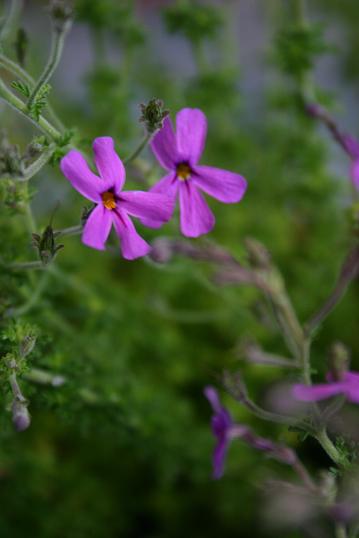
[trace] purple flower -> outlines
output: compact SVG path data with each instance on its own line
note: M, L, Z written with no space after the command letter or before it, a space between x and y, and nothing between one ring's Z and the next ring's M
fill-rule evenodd
M198 162L204 149L207 127L207 121L203 112L198 109L183 108L176 116L176 134L174 130L170 118L166 117L163 123L163 127L154 137L151 143L151 147L161 166L167 171L167 175L151 188L151 192L166 193L170 195L175 199L179 196L180 214L180 225L183 235L190 237L197 237L211 231L215 223L215 218L200 191L202 191L224 203L235 203L241 200L246 190L247 182L243 177L235 173L220 169L207 166L199 165Z
M205 388L204 393L211 405L214 412L211 421L212 431L217 440L213 455L213 477L218 480L223 475L224 469L224 465L228 447L231 441L231 437L230 433L233 426L233 422L230 414L220 403L217 391L214 387L209 386Z
M335 380L331 374L327 375L328 383L318 384L312 386L301 384L297 384L293 386L293 394L296 399L309 402L322 400L337 395L342 394L350 401L354 403L359 403L359 374L352 372L344 372L341 380Z
M296 454L288 447L276 444L272 441L256 435L249 427L240 424L234 423L230 414L225 407L222 406L219 400L218 393L214 387L208 386L204 389L204 394L210 403L214 412L211 421L212 431L217 441L213 455L213 477L217 479L221 478L223 474L226 455L229 446L232 440L237 438L241 439L251 447L257 450L267 453L269 456L289 465L293 465L296 461Z
M125 170L122 162L114 150L114 140L109 137L95 138L93 145L95 163L100 176L95 175L90 169L81 153L73 149L61 160L60 166L63 173L77 191L96 204L89 216L84 227L82 238L83 243L90 247L100 250L104 250L106 241L113 225L120 240L122 253L124 258L130 260L149 254L150 246L137 232L130 216L148 220L150 226L158 227L170 219L174 208L174 203L172 199L164 194L138 191L123 192L122 189L125 182Z

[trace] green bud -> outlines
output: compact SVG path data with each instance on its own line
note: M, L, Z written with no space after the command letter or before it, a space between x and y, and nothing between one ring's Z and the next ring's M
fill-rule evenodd
M335 342L332 346L329 353L329 366L330 372L334 380L339 381L343 379L345 373L349 370L350 364L350 354L348 349L345 345L340 342Z
M60 32L64 32L68 31L71 25L73 17L73 3L69 0L51 0L49 6L49 11L56 31Z
M32 352L36 343L36 336L32 334L25 336L22 340L19 345L19 353L21 358L24 358Z
M147 132L151 134L162 128L164 118L169 115L169 110L163 108L164 104L161 100L155 98L150 100L147 104L141 104L140 106L142 114L140 118L140 122L144 122Z

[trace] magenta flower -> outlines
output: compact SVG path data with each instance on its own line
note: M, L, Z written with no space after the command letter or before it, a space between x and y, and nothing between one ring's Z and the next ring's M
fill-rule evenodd
M205 388L204 393L211 405L214 412L211 421L212 431L217 440L213 455L213 477L218 480L223 475L225 460L228 448L231 441L231 430L233 426L233 422L230 414L220 403L218 394L215 388L209 386Z
M256 435L249 427L233 422L231 415L226 408L221 405L216 389L208 385L204 390L204 394L210 403L214 412L211 420L212 430L217 442L216 443L213 455L213 477L217 479L221 478L223 474L226 455L229 446L232 440L237 438L241 439L251 447L257 450L267 453L269 456L289 465L293 465L296 461L296 455L292 449L281 445L277 445L272 441Z
M334 380L333 376L329 373L327 376L328 383L318 384L312 386L301 384L297 384L293 386L293 394L296 399L308 402L326 399L336 395L342 394L350 401L354 403L359 403L359 373L349 372L344 372L341 380Z
M130 216L148 220L148 226L158 227L170 219L174 208L173 199L165 194L137 191L123 192L122 189L125 182L125 170L122 162L115 151L113 139L109 137L95 138L93 145L95 163L100 176L95 175L90 169L86 161L80 152L72 150L62 159L60 165L62 172L76 190L88 199L96 204L85 224L82 236L82 241L85 245L103 251L113 224L120 241L122 254L125 259L131 260L149 254L150 246L137 232Z
M174 130L170 118L166 117L163 123L163 127L154 137L151 143L151 147L161 166L167 171L167 175L151 188L151 192L166 193L175 198L179 197L180 213L180 227L183 234L188 237L197 237L211 231L215 223L215 218L200 191L202 191L224 203L235 203L241 200L246 190L247 184L246 180L238 174L224 170L197 164L200 158L204 148L207 129L207 121L203 112L198 109L183 108L176 116L176 134Z

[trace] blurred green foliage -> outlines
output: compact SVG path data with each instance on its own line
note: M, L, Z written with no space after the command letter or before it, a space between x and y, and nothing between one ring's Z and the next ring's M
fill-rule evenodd
M145 259L129 263L120 258L115 237L105 253L86 248L77 237L66 237L52 271L9 271L5 263L29 261L37 256L31 245L26 204L30 196L39 230L45 230L58 199L62 199L52 224L57 229L80 223L84 200L69 188L55 163L44 168L31 182L29 187L1 180L0 235L2 239L0 275L1 357L14 353L25 333L35 331L38 338L33 351L28 355L19 381L29 402L33 425L25 433L14 433L8 407L11 397L6 377L2 376L3 403L0 416L0 537L76 538L145 537L157 538L239 536L271 537L279 533L260 522L264 505L258 484L271 473L292 476L290 471L237 443L230 451L226 475L219 483L210 480L212 440L209 425L210 409L202 394L204 385L218 382L223 368L243 370L252 395L264 403L268 387L283 380L287 372L239 363L235 350L242 338L257 339L267 351L287 354L279 334L263 315L264 304L258 292L247 288L220 288L213 283L210 266L178 257L161 267ZM73 37L85 26L90 30L93 60L82 80L81 97L64 96L53 81L51 95L67 128L76 128L76 142L89 153L94 136L113 135L121 158L132 151L142 136L139 104L154 97L163 99L173 115L181 106L199 106L208 114L209 133L203 162L241 172L249 181L248 193L240 204L229 206L210 201L218 222L211 238L243 258L245 236L256 237L268 247L283 274L300 319L305 322L329 294L351 240L351 190L345 167L350 164L338 154L342 167L333 167L332 144L305 115L287 77L310 71L317 54L327 49L318 30L297 31L290 19L286 27L275 28L270 58L275 58L276 79L265 88L263 112L248 114L251 95L243 93L244 65L240 75L227 67L237 52L223 49L218 64L205 68L195 56L196 75L184 77L175 57L170 59L176 69L168 72L152 52L152 30L145 17L160 12L163 27L191 41L217 39L219 33L229 32L218 9L210 3L174 2L165 8L147 7L143 15L135 2L77 0ZM324 373L327 350L335 338L344 342L358 359L358 283L354 285L317 336L313 348L313 361L319 377ZM340 15L344 32L350 32L343 85L357 76L356 59L359 47L353 25L359 14L358 2L310 2L321 15L324 29ZM237 419L249 423L262 434L296 445L298 436L281 427L263 424L227 397L226 401ZM3 108L1 117L10 141L24 149L37 132L11 110ZM143 188L156 181L161 173L149 151L142 157L143 174L130 166L127 180L128 188ZM26 379L26 372L33 367L65 377L62 387L42 386ZM28 31L28 71L38 73L42 36ZM310 441L298 449L309 467L328 464L319 447ZM179 237L177 217L159 232L143 228L140 232L149 240L159 235ZM24 13L24 24L44 8L41 2ZM283 530L281 536L292 538L302 536L302 530ZM268 13L266 23L271 30L276 23ZM226 3L225 9L235 9L235 4Z

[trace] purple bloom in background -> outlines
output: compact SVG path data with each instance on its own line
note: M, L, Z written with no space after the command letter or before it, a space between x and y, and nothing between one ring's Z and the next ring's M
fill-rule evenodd
M216 444L213 455L213 477L217 479L221 478L223 474L226 455L229 446L232 440L237 438L241 439L251 447L255 449L266 453L277 460L289 465L293 465L296 461L296 455L293 450L285 446L275 444L273 441L258 436L248 427L240 424L234 423L230 414L226 408L221 405L216 389L208 385L204 390L204 394L210 403L214 412L211 421L212 431L216 439Z
M154 137L151 143L151 147L161 166L167 171L167 175L151 188L151 192L164 193L171 195L174 199L179 198L180 212L180 227L183 234L188 237L197 237L211 231L215 223L215 218L200 191L202 191L220 201L226 203L235 203L241 200L246 190L247 184L246 180L238 174L213 167L200 165L198 163L204 149L207 127L207 121L203 112L198 109L183 108L176 116L176 134L174 130L170 118L166 117L163 123L163 127Z
M301 384L293 385L293 394L296 399L309 402L313 401L317 401L329 398L336 395L342 394L350 401L354 403L359 403L359 374L352 372L344 372L341 380L335 380L331 374L327 374L328 383L318 384L312 386Z
M170 219L174 208L174 202L168 195L138 191L123 192L122 189L125 182L125 170L123 164L114 149L114 140L109 137L95 138L93 145L95 163L100 176L95 175L90 169L86 161L80 152L72 149L61 161L60 167L63 173L77 191L88 199L96 204L89 216L84 227L82 238L83 243L88 246L100 250L104 250L106 241L113 225L120 240L122 253L124 258L130 260L149 254L150 246L137 232L130 216L148 220L148 226L158 227Z
M204 393L211 405L214 412L211 421L212 431L217 440L213 456L213 477L218 480L223 475L224 469L224 465L228 447L231 441L230 433L233 423L230 413L222 406L219 400L218 393L214 387L209 386L205 388Z

